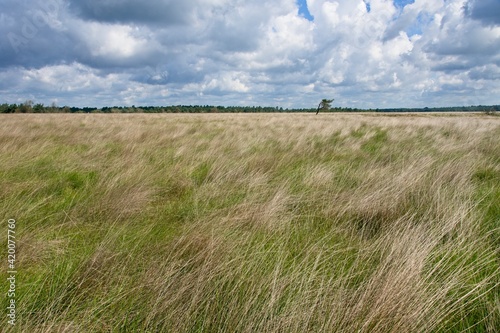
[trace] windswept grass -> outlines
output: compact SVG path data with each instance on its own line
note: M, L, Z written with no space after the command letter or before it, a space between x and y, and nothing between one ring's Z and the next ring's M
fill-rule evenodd
M500 320L500 119L483 115L410 115L402 116L325 114L143 115L0 115L0 215L4 223L11 217L17 219L17 325L10 330L3 315L0 323L4 331L21 332L497 332ZM7 281L1 278L0 290L7 291ZM6 252L0 252L6 273ZM6 250L6 237L2 237L1 247Z

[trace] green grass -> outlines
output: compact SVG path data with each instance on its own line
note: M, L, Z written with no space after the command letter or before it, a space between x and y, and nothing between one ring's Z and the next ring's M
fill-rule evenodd
M7 292L7 256L6 221L13 217L17 222L17 324L10 328L3 315L0 324L5 332L493 332L500 326L500 120L482 115L405 116L322 114L146 115L2 115L0 121L0 214L4 227L0 256L4 264L0 289ZM1 305L5 310L8 299L4 296Z

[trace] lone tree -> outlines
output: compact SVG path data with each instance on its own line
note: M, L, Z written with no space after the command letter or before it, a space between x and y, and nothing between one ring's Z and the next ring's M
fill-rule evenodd
M327 100L329 99L324 99L319 103L316 114L318 114L320 110L326 112L328 112L331 106L331 104L334 100L335 99Z

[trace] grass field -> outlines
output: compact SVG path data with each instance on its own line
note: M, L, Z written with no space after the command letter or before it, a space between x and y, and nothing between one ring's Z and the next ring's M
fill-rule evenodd
M142 114L0 115L0 143L1 291L7 293L7 219L16 219L16 325L7 324L7 298L3 297L0 325L7 332L495 332L500 325L500 117L477 114L415 115L337 114L195 114L147 115Z

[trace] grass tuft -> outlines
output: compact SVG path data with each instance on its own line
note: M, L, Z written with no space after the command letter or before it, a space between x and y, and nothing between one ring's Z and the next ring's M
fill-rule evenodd
M5 331L24 332L495 332L500 324L500 168L500 120L471 114L450 115L390 116L374 114L326 114L322 115L290 114L49 115L1 115L0 126L0 216L17 220L17 325L9 329L4 315L0 324ZM8 290L6 278L0 280L0 289ZM5 237L0 246L7 248ZM6 262L6 250L0 256Z

